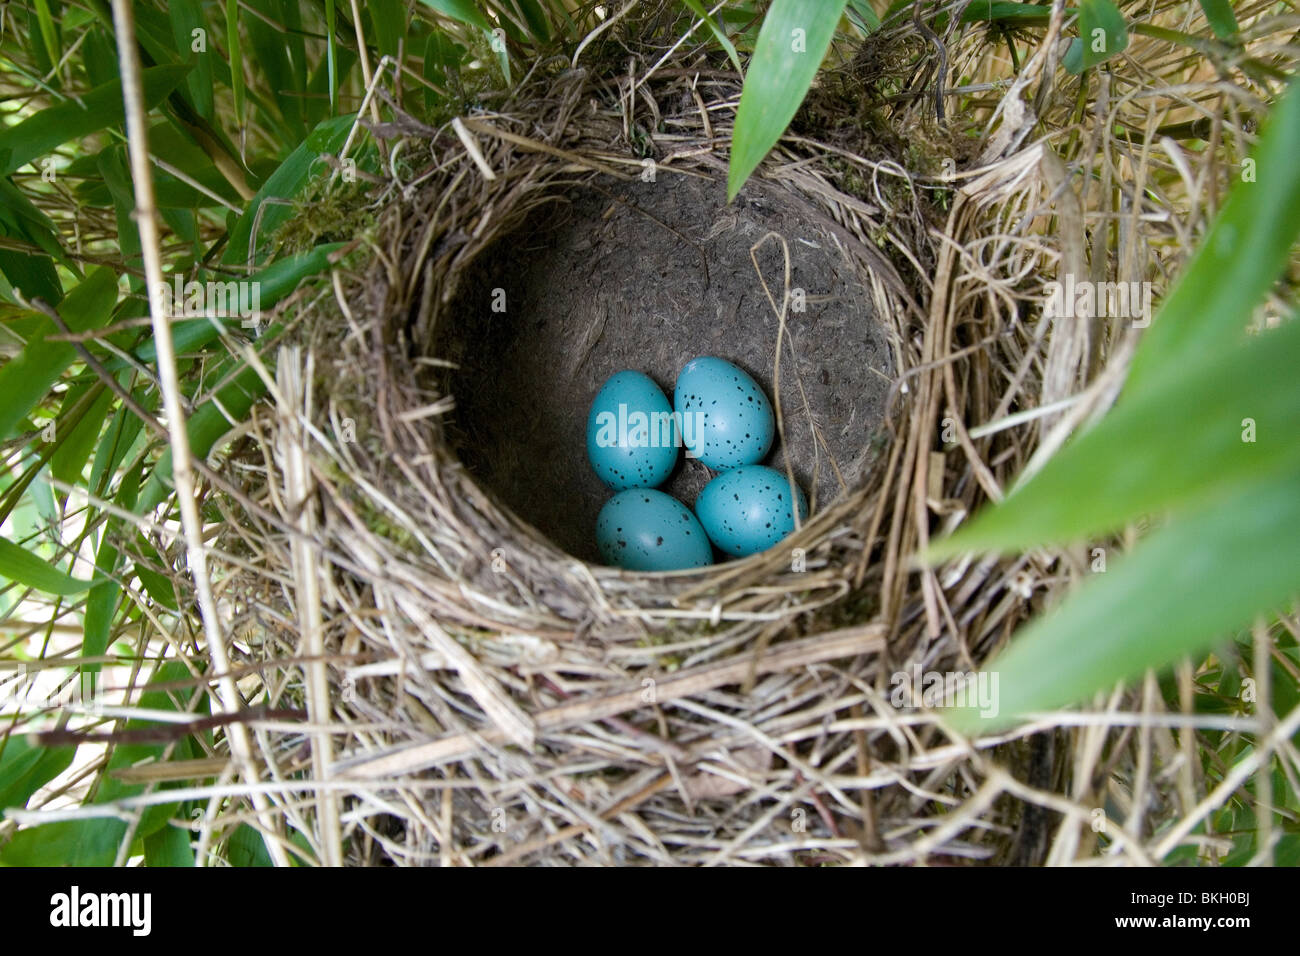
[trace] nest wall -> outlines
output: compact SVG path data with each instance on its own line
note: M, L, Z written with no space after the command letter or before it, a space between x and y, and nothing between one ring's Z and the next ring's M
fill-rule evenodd
M281 570L275 578L231 568L223 590L255 666L284 668L270 696L303 702L312 716L310 763L331 785L300 811L299 824L321 844L346 840L351 863L782 863L1041 858L1054 802L1025 794L1061 786L1070 756L1058 731L1033 727L972 746L944 734L929 716L891 701L898 672L973 670L1041 604L1048 565L1065 580L1084 567L1081 553L966 561L941 572L912 566L909 556L987 499L998 500L1055 419L972 438L963 422L993 420L1088 382L1120 342L1111 329L1023 322L1063 251L1025 236L1024 223L1060 212L1062 190L1049 154L1025 138L1034 116L1009 116L962 177L919 174L898 155L900 138L915 135L950 151L923 95L887 113L889 126L793 130L760 170L761 188L779 190L818 216L887 327L895 373L885 412L889 436L860 482L769 552L694 572L638 575L573 559L515 516L462 465L446 435L454 404L436 346L460 287L483 257L561 190L640 176L651 158L658 176L724 177L739 78L684 55L650 70L635 56L625 74L568 67L528 79L507 102L433 128L407 116L372 131L387 142L388 170L376 192L377 225L357 240L365 254L295 316L294 343L278 356L274 413L257 410L250 499L266 502L282 521L248 511L224 545L233 554L255 539L258 560ZM280 660L316 651L330 661L324 689ZM1019 786L979 762L990 747L1030 784ZM277 773L287 745L265 744L262 755ZM1103 407L1109 392L1099 387L1079 417Z

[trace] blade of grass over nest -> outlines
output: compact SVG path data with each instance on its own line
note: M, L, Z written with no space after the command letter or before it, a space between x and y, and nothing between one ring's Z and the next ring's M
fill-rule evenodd
M847 0L775 0L765 17L745 78L735 122L728 178L728 201L734 199L742 186L785 131L802 103L828 49Z
M1300 84L1294 84L1272 109L1253 154L1178 283L1168 297L1133 360L1125 387L1125 395L1144 389L1157 374L1177 374L1177 366L1201 356L1214 356L1242 339L1253 312L1286 266L1291 249L1300 233L1300 169L1294 158L1300 154Z
M1110 0L1081 0L1079 16L1079 37L1072 40L1061 64L1070 72L1076 75L1121 53L1128 46L1128 31L1124 16Z
M266 384L254 368L246 367L211 398L198 407L186 422L192 456L200 459L207 456L219 440L247 417L254 402L266 392ZM170 447L159 459L141 495L137 511L146 512L159 504L171 493L172 467L172 453ZM213 374L219 378L225 378L233 365L232 361ZM279 326L271 326L264 335L272 339L283 329Z
M981 718L978 710L963 707L952 712L958 727L983 732L1014 721L1016 716L1059 707L1208 647L1231 631L1248 626L1261 610L1281 605L1300 591L1300 478L1290 473L1238 485L1231 495L1188 514L1147 538L1132 554L1096 576L1057 609L1028 626L1007 650L984 668L998 677L998 715Z
M329 167L319 158L326 153L336 155L341 148L355 120L355 113L328 119L318 125L308 136L281 164L252 199L232 230L228 248L222 261L229 265L252 265L263 260L267 249L251 250L250 245L256 223L259 237L271 234L293 215L293 206L277 202L268 204L266 200L291 200L301 192L317 173ZM258 220L258 213L265 204L267 207Z
M0 367L0 394L5 398L0 404L0 436L8 436L17 425L48 393L52 385L76 358L76 350L71 343L46 339L58 329L48 318L43 317L37 331L19 354ZM67 295L58 306L58 314L74 333L101 327L108 322L118 294L115 275L106 266L96 269Z
M711 17L701 0L681 0L684 6L690 9L709 29L719 44L725 51L738 73L743 73L744 69L734 45L722 27Z
M237 126L242 126L244 114L246 92L243 71L243 63L241 41L239 33L238 0L227 0L226 5L227 51L234 102L235 121Z
M934 559L971 550L1009 551L1044 544L1059 544L1119 530L1127 523L1149 513L1193 505L1222 496L1252 477L1278 473L1300 474L1300 390L1295 387L1296 371L1300 366L1300 322L1293 321L1224 356L1181 367L1132 401L1122 401L1098 427L1075 438L1024 486L1015 490L999 507L985 512L954 536L935 543L927 554Z
M80 102L73 100L44 109L0 133L0 176L8 176L26 164L46 155L61 145L123 122L124 113L121 83L115 80L102 85L79 97ZM192 69L191 65L167 65L148 68L143 73L143 86L146 108L152 108L160 103L182 82Z
M881 19L868 0L849 0L848 7L848 14L864 37L878 30L881 25Z
M67 596L80 593L90 588L93 582L75 578L58 570L46 559L4 538L0 538L0 579L16 582L46 594Z
M54 749L32 746L23 735L11 735L6 737L0 737L0 811L8 807L24 808L34 793L65 770L71 763L75 754L75 748L60 748Z
M500 65L507 83L511 83L511 70L508 52L503 44L498 41L493 25L472 0L420 0L423 4L455 21L477 28L485 32Z
M336 42L336 17L335 0L325 0L325 13L327 40L326 52L327 60L328 90L331 116L338 111L338 76Z
M1231 4L1229 0L1198 0L1203 12L1216 37L1222 40L1229 40L1235 38L1240 29Z
M58 30L53 18L48 0L35 0L33 5L36 15L43 44L52 66L58 64L61 58L61 46Z
M1279 361L1296 364L1295 324L1272 331L1246 349L1244 330L1254 308L1283 269L1300 227L1300 168L1284 157L1300 154L1300 87L1294 87L1278 105L1256 152L1258 169L1268 171L1268 181L1238 183L1137 350L1118 406L1100 425L1065 448L1030 481L951 538L931 544L927 560L971 550L1024 548L1109 531L1138 514L1211 493L1255 468L1276 468L1294 460L1288 451L1296 444L1294 388ZM1257 441L1242 440L1247 418L1254 421ZM1258 433L1262 421L1281 430L1273 434ZM1187 454L1191 447L1213 457L1199 460ZM1221 407L1205 404L1211 394ZM1148 483L1137 489L1135 479Z
M206 24L200 3L196 0L170 0L167 6L177 49L183 53L190 51L190 58L195 68L186 81L191 100L195 109L205 120L214 120L213 64L207 55L193 50L197 31L206 31Z
M329 265L329 256L347 244L336 242L321 245L306 253L276 261L251 277L246 281L258 283L260 308L265 311L296 290L302 281L325 270ZM220 327L237 327L245 320L239 316L186 319L173 322L173 341L178 354L191 353L208 345L218 337ZM140 361L153 362L157 356L156 342L148 341L139 346L132 355ZM111 371L117 371L127 367L129 363L121 359L104 364Z

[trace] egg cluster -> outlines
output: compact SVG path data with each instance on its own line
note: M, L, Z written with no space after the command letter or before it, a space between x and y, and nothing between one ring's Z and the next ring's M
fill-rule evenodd
M801 520L807 516L807 503L802 491L777 470L758 464L771 450L776 425L770 401L753 378L734 364L709 356L690 361L678 375L672 404L649 376L630 370L618 372L607 380L593 400L587 423L587 453L596 474L616 492L598 514L596 533L598 549L607 563L634 571L663 571L699 567L713 563L713 546L728 555L742 557L770 548L794 530L796 510ZM694 513L673 497L656 489L672 475L681 447L717 474L697 496Z

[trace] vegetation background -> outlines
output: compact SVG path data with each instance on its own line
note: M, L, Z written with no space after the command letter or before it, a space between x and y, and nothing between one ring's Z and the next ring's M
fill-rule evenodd
M373 80L394 63L393 100L434 126L484 107L543 63L613 42L621 19L746 72L729 163L733 195L799 114L819 71L847 64L882 25L909 21L934 44L976 34L988 49L978 74L948 76L948 122L970 137L1057 21L1066 24L1056 94L1083 117L1099 84L1114 82L1126 97L1182 97L1157 130L1111 129L1116 141L1178 144L1160 180L1162 203L1205 211L1206 229L1179 238L1186 260L1129 367L1123 394L1110 415L1037 464L1005 502L930 549L926 561L1119 537L1127 555L1017 637L999 661L1007 717L1072 705L1127 680L1143 681L1191 718L1179 736L1206 789L1164 861L1300 863L1300 623L1291 604L1300 584L1300 327L1292 320L1300 194L1300 91L1289 91L1300 21L1291 2L1081 0L1077 8L1047 3L832 0L610 3L545 0L118 2L37 0L0 6L0 500L0 842L0 863L193 865L195 854L186 823L221 794L201 765L228 746L220 721L157 740L147 729L211 712L207 686L190 662L205 655L204 631L190 576L202 574L202 526L222 517L193 493L189 467L236 433L263 386L240 357L242 344L277 332L228 321L177 321L166 344L154 335L147 292L150 276L257 280L265 311L323 280L353 237L352 201L386 157L356 121L389 116ZM126 819L108 806L160 786L144 767L185 761L203 793L178 794ZM253 825L228 830L201 863L268 864L272 856ZM70 692L111 676L122 703L89 711L66 705ZM140 216L142 167L152 182L158 217ZM117 733L34 744L31 731ZM287 860L316 863L311 842L299 833ZM1075 132L1051 143L1067 161L1082 147ZM130 116L135 102L147 131L148 154ZM958 712L955 726L984 730Z

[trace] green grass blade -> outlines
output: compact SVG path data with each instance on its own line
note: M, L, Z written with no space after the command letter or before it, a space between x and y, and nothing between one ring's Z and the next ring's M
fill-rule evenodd
M57 480L70 484L79 483L86 464L97 443L113 404L114 394L100 383L87 384L74 389L70 389L56 426L57 447L50 460L50 473ZM88 396L91 402L80 415L72 411L83 400L83 396ZM98 389L97 395L90 395L91 389Z
M1300 84L1294 84L1272 109L1252 157L1242 171L1243 179L1233 187L1219 214L1144 338L1131 366L1125 394L1141 391L1163 369L1176 370L1181 363L1195 362L1198 356L1213 356L1241 341L1254 309L1285 268L1291 248L1300 233L1300 169L1295 162L1300 153Z
M193 867L195 858L188 831L174 825L167 825L144 838L144 866L149 867L168 867L172 868Z
M211 399L198 407L186 424L192 453L197 459L207 456L219 440L247 416L254 402L266 392L266 385L254 369L246 367ZM169 448L161 456L142 492L137 511L146 512L161 503L171 492L172 470L172 454ZM265 334L273 337L280 330L278 326L271 326ZM219 376L226 374L227 369L214 373Z
M1245 480L1281 471L1300 472L1300 390L1294 384L1300 365L1300 322L1293 321L1222 357L1179 368L1177 375L1163 377L1152 389L1118 405L1100 425L1072 441L1033 478L996 508L986 511L952 537L935 543L926 556L937 559L971 550L1009 551L1112 532L1147 513L1195 505L1229 493Z
M49 341L45 336L58 330L53 323L43 317L41 327L30 339L21 353L0 367L0 393L5 399L0 405L0 436L7 436L39 401L45 397L54 383L77 356L73 344L62 341ZM102 267L94 271L65 297L58 307L59 314L73 332L102 327L108 321L117 298L116 278L110 269Z
M423 4L444 15L458 22L477 27L490 34L494 26L479 9L473 0L420 0Z
M81 96L80 103L72 100L40 111L17 124L0 132L0 176L7 176L26 164L46 155L62 144L122 123L124 111L120 81L111 81ZM145 109L152 109L183 81L191 69L191 65L166 65L143 70Z
M67 596L81 593L89 588L93 582L76 578L59 571L44 558L0 536L0 579L16 582L46 594Z
M52 66L58 64L62 56L60 39L57 27L54 21L48 0L35 0L34 7L45 51Z
M1248 626L1263 609L1278 607L1300 591L1300 481L1294 473L1238 486L1233 495L1185 516L1144 540L1133 554L1092 579L1056 610L1028 626L1008 649L984 668L998 675L998 715L982 719L969 708L954 712L960 726L983 732L1012 721L1018 715L1060 707L1207 647L1233 630ZM1158 600L1159 595L1175 596L1173 601Z
M335 0L325 0L326 27L327 33L327 47L326 51L327 59L328 86L331 117L337 112L338 104L338 76L336 46L336 17Z
M250 277L249 281L260 283L260 307L266 311L296 289L302 280L319 273L329 267L329 256L347 244L339 242L324 244L298 256L288 257L278 261ZM211 343L219 336L218 326L237 326L244 320L240 317L214 318L183 319L172 323L173 344L178 355L190 353ZM154 362L157 357L157 343L150 339L132 353L139 361ZM110 371L118 371L129 366L125 360L118 359L105 364Z
M1222 40L1229 40L1235 38L1240 29L1230 2L1226 0L1198 0L1203 12L1216 37Z
M235 121L237 125L243 125L246 93L243 71L243 63L241 41L239 33L238 0L226 0L227 51L234 101Z
M223 260L228 266L249 264L250 240L259 209L268 198L293 200L318 172L329 169L320 158L322 153L338 154L355 119L351 114L324 121L292 152L267 180L250 202L232 230L228 249ZM293 215L292 206L276 203L267 207L258 224L260 237L272 233ZM269 250L260 245L256 253L257 261L262 261Z
M847 0L775 0L766 15L746 74L735 124L728 177L728 200L732 199L785 131L803 101L829 47Z
M182 60L193 62L194 70L187 79L187 87L195 110L208 121L214 120L213 66L208 54L193 52L195 30L207 30L199 0L169 0L168 9L176 47Z
M36 747L27 742L25 735L13 735L0 741L0 810L9 807L23 808L37 790L66 770L74 758L75 748L52 749Z
M681 0L682 4L690 9L693 14L705 23L719 44L726 52L737 72L743 73L744 69L734 45L722 27L710 16L701 0Z
M1128 32L1124 16L1111 0L1083 0L1080 4L1079 25L1080 37L1072 41L1062 64L1068 71L1076 75L1121 53L1128 46Z
M490 40L493 36L494 26L471 0L420 0L427 6L458 22L477 27L487 33ZM507 83L511 82L511 69L508 51L503 47L498 49L494 41L494 52L501 67Z

